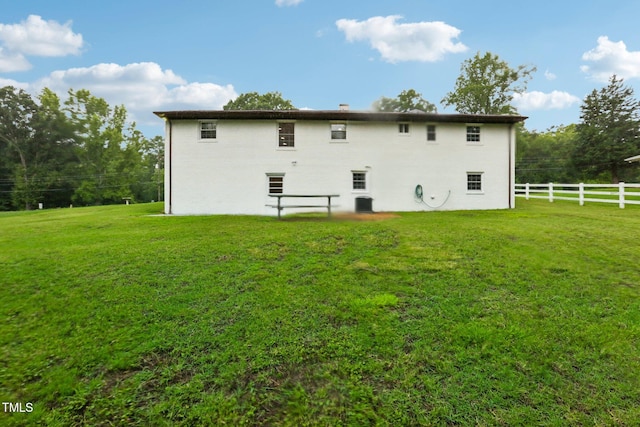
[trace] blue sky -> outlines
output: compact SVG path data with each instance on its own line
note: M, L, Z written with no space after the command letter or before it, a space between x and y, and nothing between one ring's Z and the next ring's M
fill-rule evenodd
M132 118L148 137L163 133L162 122L151 111L182 109L220 109L229 100L242 93L279 91L298 108L336 109L340 103L348 103L355 110L366 110L381 96L394 97L403 90L413 88L438 107L438 112L453 113L439 102L453 87L463 61L480 52L493 52L513 67L522 64L538 67L524 95L515 100L520 113L529 117L526 127L542 131L552 126L579 122L579 103L590 91L603 86L614 72L640 93L640 32L637 28L640 5L636 0L572 2L540 0L536 2L493 1L369 0L255 0L215 1L113 0L108 2L0 0L0 85L14 85L35 94L47 86L63 96L69 88L85 88L113 105L124 104Z

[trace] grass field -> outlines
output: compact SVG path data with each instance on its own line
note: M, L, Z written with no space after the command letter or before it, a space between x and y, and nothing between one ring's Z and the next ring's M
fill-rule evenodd
M71 209L0 214L0 400L32 405L32 412L0 413L1 425L327 425L407 425L637 425L640 415L640 207L617 208L611 205L578 206L575 202L518 201L518 209L507 211L410 213L377 222L335 221L305 217L284 220L249 216L173 217L151 216L163 209L160 204Z

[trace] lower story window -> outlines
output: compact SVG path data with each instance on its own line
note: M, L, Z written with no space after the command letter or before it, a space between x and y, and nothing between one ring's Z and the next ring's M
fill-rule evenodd
M282 194L283 192L284 175L269 175L268 178L268 188L269 194Z
M352 186L353 190L366 190L366 172L352 172Z
M478 173L474 172L472 173L467 173L467 190L470 191L482 191L482 173Z

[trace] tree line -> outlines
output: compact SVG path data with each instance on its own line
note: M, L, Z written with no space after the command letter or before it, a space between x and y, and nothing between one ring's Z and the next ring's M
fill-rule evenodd
M8 86L0 89L0 210L32 209L41 204L46 207L62 207L72 205L95 205L121 203L126 199L141 202L159 200L162 195L164 152L163 137L146 138L127 118L127 111L123 105L111 107L104 99L94 96L87 90L70 90L64 100L46 87L35 98L23 90Z
M0 89L0 210L32 209L41 203L48 207L121 203L125 199L141 202L162 199L164 147L163 137L146 138L133 123L128 122L126 109L122 105L111 107L104 99L94 96L87 90L70 90L64 100L47 88L34 98L23 90L8 86ZM593 91L583 99L579 123L551 128L543 132L530 132L521 123L517 128L516 181L521 182L636 182L640 181L640 166L627 164L623 159L640 154L640 103L636 100L632 89L614 74L606 87ZM446 107L453 106L459 114L519 114L513 104L514 94L524 93L536 67L521 65L514 68L494 54L487 52L464 60L454 88L439 102ZM259 93L251 92L242 94L225 105L224 110L272 110L295 109L293 103L278 92ZM413 89L406 89L394 98L380 97L371 107L377 111L407 112L412 111L437 112L437 107Z
M597 183L640 182L640 168L637 163L631 164L624 160L640 154L640 103L635 99L633 90L624 84L623 80L614 75L609 80L608 85L598 90L595 89L585 97L580 108L580 123L551 128L544 132L529 132L523 126L518 130L517 145L516 177L519 183L545 183L549 182L566 183L586 182Z

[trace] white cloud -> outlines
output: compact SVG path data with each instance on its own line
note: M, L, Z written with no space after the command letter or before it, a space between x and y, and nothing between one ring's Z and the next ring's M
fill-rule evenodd
M47 87L64 97L69 88L76 90L87 89L94 95L103 98L112 106L123 104L130 114L132 120L145 123L157 123L157 119L151 113L156 110L189 109L218 109L238 95L231 84L223 86L211 83L188 82L170 70L163 70L157 63L146 62L123 65L105 63L83 68L75 68L53 72L48 76L31 85L32 93Z
M0 72L7 72L24 71L30 69L31 65L25 56L32 56L55 57L79 54L84 44L82 35L74 33L71 28L71 21L61 25L55 21L46 21L37 15L29 15L27 19L18 24L0 24Z
M276 0L275 4L280 7L295 6L296 6L304 1L305 0Z
M26 58L22 55L18 53L8 52L5 48L0 47L0 72L13 72L29 70L31 67L31 65Z
M556 75L548 70L546 70L544 74L545 78L550 81L552 81L556 79L557 77Z
M191 83L178 86L168 91L167 95L163 100L162 105L166 106L208 109L221 109L229 101L239 96L235 91L232 85L221 86L213 83Z
M377 50L385 61L392 63L408 61L434 62L440 60L448 53L457 53L466 51L467 47L461 43L452 41L460 36L461 30L442 22L397 23L401 16L395 15L384 17L373 17L365 21L361 21L346 19L341 19L336 22L338 29L344 33L348 42L368 40L372 48Z
M84 42L81 34L74 33L71 29L71 20L64 24L60 24L55 21L44 21L39 15L29 15L26 21L16 24L0 24L0 39L5 47L12 51L34 56L65 56L71 54L79 54Z
M574 104L580 102L580 98L577 97L566 92L557 91L553 91L550 93L545 93L537 91L533 91L520 94L517 93L513 95L513 100L516 107L522 110L540 110L563 109L569 108Z
M0 87L11 86L12 86L19 89L23 89L27 91L29 90L29 85L28 83L20 82L10 79L5 79L0 77Z
M605 82L614 74L624 78L629 78L640 77L640 51L628 51L626 44L622 41L616 42L611 42L607 36L600 36L597 41L597 47L584 53L581 59L594 63L590 66L584 64L581 68L582 71L588 74L595 80Z

